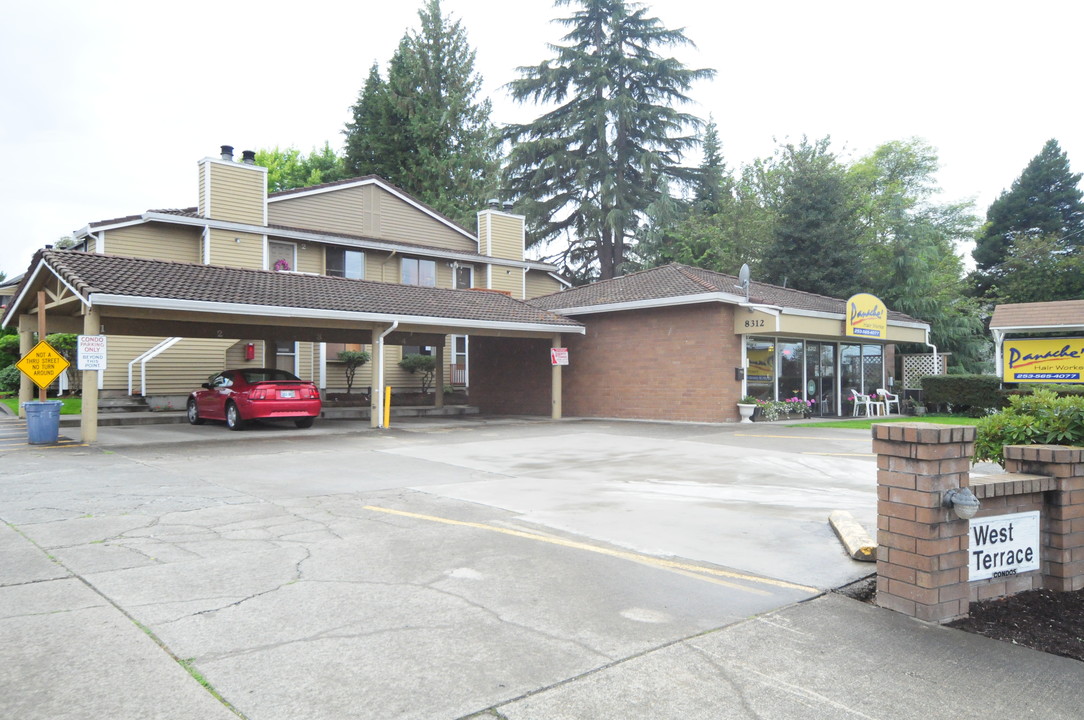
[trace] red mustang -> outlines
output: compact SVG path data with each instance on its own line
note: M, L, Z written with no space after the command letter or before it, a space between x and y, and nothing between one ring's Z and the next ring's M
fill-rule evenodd
M207 420L224 420L231 430L242 430L248 421L256 419L292 419L298 428L309 428L320 413L322 405L318 388L314 383L301 380L292 374L278 369L247 369L227 370L213 376L189 397L186 416L191 424L198 425Z

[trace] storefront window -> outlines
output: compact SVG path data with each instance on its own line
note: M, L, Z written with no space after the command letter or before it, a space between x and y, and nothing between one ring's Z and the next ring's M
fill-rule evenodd
M746 373L747 393L761 400L775 400L775 342L771 339L749 337L747 341L747 355L748 365Z
M863 346L863 355L864 393L868 394L875 393L878 388L884 387L883 372L883 349L882 345L868 344Z
M852 390L864 394L863 385L862 346L857 344L843 344L840 346L841 382L842 399L843 403L842 413L849 416L853 414L854 404L852 400Z
M778 342L779 366L779 385L778 392L779 398L784 400L796 397L803 399L807 399L804 389L803 375L804 361L804 344L800 341L795 342Z

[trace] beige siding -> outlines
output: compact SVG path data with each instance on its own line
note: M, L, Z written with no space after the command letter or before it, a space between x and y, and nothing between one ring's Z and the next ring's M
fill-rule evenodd
M524 246L524 219L520 216L509 215L492 211L486 211L481 215L488 216L488 220L485 224L486 228L486 235L483 241L484 253L493 257L519 261L523 260Z
M209 215L212 219L260 225L264 223L264 204L266 192L266 174L263 168L241 164L229 164L214 162L205 162L210 180L210 211Z
M264 255L263 237L259 235L212 229L210 233L210 264L224 266L263 269Z
M476 242L416 207L402 200L374 184L348 187L299 197L286 197L268 204L269 223L321 231L336 232L382 240L425 244L453 250L476 251Z
M393 392L417 392L421 386L421 376L408 373L397 366L403 355L401 346L386 346L385 351L385 386L391 385ZM342 364L334 360L334 353L328 352L327 387L329 393L343 393L346 389L346 382ZM355 377L353 393L362 393L374 383L375 360L358 369ZM445 384L450 384L451 376L451 338L446 339L444 366ZM373 353L373 345L364 345L361 349Z
M297 344L297 366L298 370L297 374L302 380L318 381L318 369L314 361L314 343L308 342L301 342Z
M562 289L563 285L550 275L551 274L535 270L531 270L527 272L526 285L526 298L533 298L554 293Z
M227 352L236 340L185 338L146 364L148 395L187 393L195 389L211 375L226 367ZM128 363L166 338L157 337L129 336L109 336L107 369L103 381L103 390L128 392ZM133 366L133 392L138 393L140 389L140 363Z
M324 247L313 243L301 243L297 245L297 270L300 272L320 274L326 274L324 258Z
M105 248L109 254L193 263L201 263L201 229L194 227L176 226L154 223L150 223L103 231Z
M524 270L516 267L505 267L493 265L490 270L490 284L489 289L500 291L508 293L514 298L519 299L523 299L523 276Z

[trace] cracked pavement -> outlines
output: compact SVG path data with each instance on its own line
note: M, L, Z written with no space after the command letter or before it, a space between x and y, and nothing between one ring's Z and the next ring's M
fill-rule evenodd
M876 498L867 436L837 431L809 440L741 436L732 428L601 422L542 423L477 419L467 422L416 422L381 434L352 423L322 423L315 432L275 429L237 434L216 427L104 428L97 446L5 452L0 462L0 710L10 718L345 718L930 717L884 704L882 683L899 675L875 664L869 637L887 631L892 643L915 649L908 681L932 698L946 693L921 656L950 658L955 648L978 649L1001 669L1010 662L986 650L988 640L922 624L822 591L873 571L843 556L826 525L827 509L848 508L868 524ZM1010 647L1049 686L1071 676L1069 661ZM1027 706L1019 692L1000 707L1007 712L1042 707L1044 717L1063 717L1056 692ZM207 691L186 668L192 667L220 696ZM806 448L854 456L807 455Z

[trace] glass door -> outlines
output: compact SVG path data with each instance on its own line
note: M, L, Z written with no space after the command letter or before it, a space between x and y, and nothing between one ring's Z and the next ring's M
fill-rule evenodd
M806 398L813 401L810 410L812 414L820 416L834 416L838 415L836 385L836 345L832 343L806 342Z

